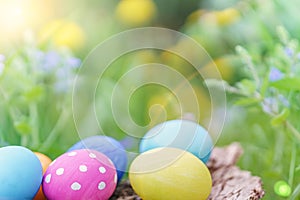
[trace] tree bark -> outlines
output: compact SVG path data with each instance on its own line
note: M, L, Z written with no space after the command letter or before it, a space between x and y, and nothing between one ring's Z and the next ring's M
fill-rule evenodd
M262 187L262 182L260 178L252 175L249 171L244 171L240 169L236 166L236 162L242 154L243 150L238 143L232 143L231 145L222 148L218 147L214 148L212 152L211 157L207 165L211 173L213 184L212 190L208 200L256 200L261 199L264 195L264 191ZM115 192L109 200L142 200L133 190L128 180L126 180L119 184Z

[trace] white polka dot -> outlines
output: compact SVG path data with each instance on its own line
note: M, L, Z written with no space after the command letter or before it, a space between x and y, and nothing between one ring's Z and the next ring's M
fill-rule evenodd
M100 173L104 174L106 171L107 170L103 167L99 167L99 169Z
M45 177L45 181L46 183L50 183L51 179L51 174L49 174Z
M75 191L76 191L81 189L81 185L77 182L75 182L71 185L71 189Z
M115 174L114 179L114 183L117 183L117 174Z
M56 162L56 158L55 160L51 162L49 166L51 166Z
M56 174L59 176L63 174L64 172L64 168L60 168L56 170Z
M73 156L77 155L77 152L71 152L67 154L69 155L67 156Z
M94 153L90 153L89 156L91 158L96 158L96 155Z
M80 165L79 168L80 171L83 172L87 172L87 166L85 165Z
M101 181L98 185L98 189L101 190L105 189L106 185L106 183L102 181L102 183Z

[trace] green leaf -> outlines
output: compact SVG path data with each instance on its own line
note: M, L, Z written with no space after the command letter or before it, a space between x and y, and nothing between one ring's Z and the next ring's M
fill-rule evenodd
M300 78L292 77L288 77L290 78L284 78L280 80L270 83L270 86L274 87L280 90L288 90L286 91L295 90L300 90Z
M296 200L300 195L300 184L298 184L294 190L290 198L290 200Z
M256 98L242 98L238 100L234 103L237 105L242 106L246 106L259 103L261 100Z
M277 126L280 125L286 120L290 113L289 109L285 108L282 112L274 117L273 118L271 121L271 123L273 126Z
M211 79L206 79L204 83L205 83L208 88L214 87L218 89L223 90L225 89L226 92L240 94L242 95L242 92L237 88L230 86L229 83L223 80Z
M24 95L27 101L30 102L39 100L43 93L43 87L39 86L34 86L36 87L33 87L29 90L27 92L26 91Z
M262 82L261 89L260 90L262 97L264 97L266 93L269 86L269 73L267 73Z
M247 79L243 79L243 80L238 83L237 82L237 87L246 95L250 95L254 94L254 93L256 89L256 84L252 81Z
M30 134L32 129L31 128L31 127L28 122L27 123L24 119L23 121L15 122L14 125L15 129L22 135L28 135Z
M278 26L277 29L277 34L281 42L285 45L287 45L288 41L289 43L290 38L289 34L286 29L282 26Z

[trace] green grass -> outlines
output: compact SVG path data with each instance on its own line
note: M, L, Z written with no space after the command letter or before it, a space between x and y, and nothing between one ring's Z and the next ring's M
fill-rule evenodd
M279 197L274 191L274 186L277 181L283 180L290 184L290 185L294 190L300 182L300 173L299 169L294 170L296 166L300 165L300 144L291 137L291 134L287 133L281 128L271 127L270 118L260 111L255 109L248 111L242 108L235 108L228 111L228 119L226 123L222 134L216 145L226 145L234 141L240 142L244 150L244 153L238 163L241 168L252 172L252 174L261 177L263 182L263 186L266 193L264 199L286 199L288 198Z

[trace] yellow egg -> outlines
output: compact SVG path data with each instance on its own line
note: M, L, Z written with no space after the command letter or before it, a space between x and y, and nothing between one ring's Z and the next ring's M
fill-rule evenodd
M151 0L121 0L117 6L116 11L116 15L119 20L126 25L133 26L137 26L144 25L151 21L155 15L156 11L156 7L153 1Z
M41 30L39 36L40 41L43 42L52 41L55 45L60 46L65 46L70 48L74 50L79 48L83 46L85 39L85 35L82 29L79 25L74 22L66 20L53 20L44 26Z
M156 148L141 154L132 162L129 172L129 178L132 186L136 193L144 200L173 200L177 199L200 200L205 200L209 196L212 185L212 181L210 173L206 166L196 157L190 153L176 148Z
M52 161L49 157L43 154L38 152L34 152L35 154L39 159L41 163L43 171L43 175L45 173L48 167ZM35 200L46 200L46 198L43 193L42 189L42 185L39 189L39 190L34 199Z

